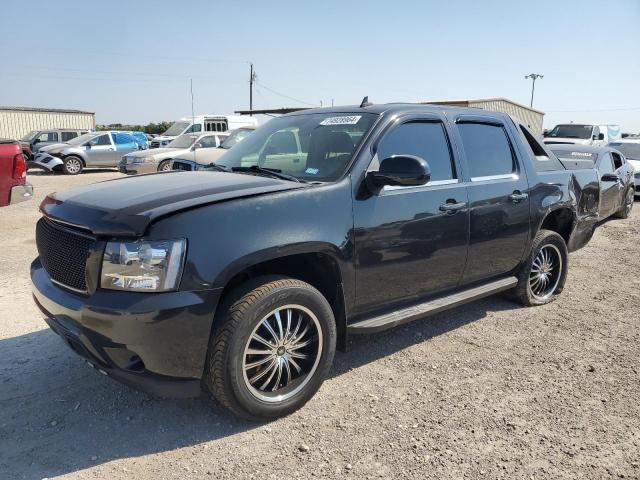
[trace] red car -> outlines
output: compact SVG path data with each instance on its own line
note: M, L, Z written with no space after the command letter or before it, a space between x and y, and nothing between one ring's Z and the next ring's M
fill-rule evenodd
M20 144L16 141L12 140L0 139L0 207L21 202L32 198L33 194L33 187L26 182L26 167Z

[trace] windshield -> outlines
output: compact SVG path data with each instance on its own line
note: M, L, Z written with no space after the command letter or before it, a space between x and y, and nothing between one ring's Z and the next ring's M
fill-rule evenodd
M182 148L180 149L190 148L194 143L197 138L197 136L189 134L179 136L168 144L166 148Z
M26 134L20 139L22 141L29 142L35 138L39 132L40 131L31 131Z
M231 133L223 142L220 146L221 148L228 149L232 148L235 145L246 138L250 134L254 131L251 129L238 129Z
M627 159L634 160L640 160L640 143L622 143L616 142L608 145L613 148L614 148L623 154Z
M250 167L256 165L262 168L272 169L290 176L309 181L335 181L343 174L362 139L376 120L377 115L366 113L353 114L343 113L311 113L275 118L256 130L243 141L223 155L215 164L231 169L235 167Z
M91 132L72 139L67 142L66 143L70 145L81 145L92 138L99 134L95 132Z
M548 133L548 137L572 138L581 139L590 139L592 134L593 126L591 125L584 125L566 124L564 125L557 125Z
M171 127L162 134L162 135L167 136L176 136L181 135L184 131L191 123L186 121L179 121L174 123L173 123Z

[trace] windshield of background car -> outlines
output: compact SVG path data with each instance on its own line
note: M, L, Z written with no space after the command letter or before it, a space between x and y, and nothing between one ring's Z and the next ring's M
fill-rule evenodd
M39 132L40 131L30 131L21 138L20 140L25 142L29 142L35 138Z
M241 129L233 132L225 139L221 145L221 148L228 149L232 148L235 145L246 138L250 134L254 131L253 130L245 129Z
M585 161L590 161L595 165L597 158L597 153L584 152L567 150L555 150L551 149L560 160L571 161L578 161L576 160Z
M623 154L627 159L634 160L640 160L640 143L621 143L615 142L608 145L617 150Z
M190 124L190 122L183 121L180 121L173 123L171 127L162 134L162 135L167 136L176 136L181 135L184 131Z
M593 126L591 125L576 125L569 124L565 125L557 125L549 132L548 137L572 138L583 139L590 139Z
M274 118L258 129L216 161L216 165L221 165L230 169L234 167L250 167L256 165L263 168L276 170L289 175L309 181L318 181L325 182L337 180L344 172L351 160L356 149L377 118L377 114L363 113L312 113Z
M167 145L167 148L190 148L194 143L198 136L184 134L186 135L181 135L172 141Z
M87 133L85 134L70 140L66 143L70 145L82 145L86 142L94 137L100 133L91 132L93 133Z

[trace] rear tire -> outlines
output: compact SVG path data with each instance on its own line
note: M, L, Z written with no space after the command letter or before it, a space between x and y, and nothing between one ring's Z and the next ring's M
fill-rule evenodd
M83 163L82 158L72 155L64 158L62 168L64 174L71 175L76 175L82 172L83 168Z
M518 284L512 291L513 297L526 306L533 306L546 304L555 300L562 291L566 280L568 261L568 252L565 241L558 233L548 230L539 230L534 239L530 256L518 277Z
M218 401L236 415L251 421L270 420L287 415L302 407L317 391L328 374L334 357L336 342L336 328L333 312L325 297L311 285L296 279L263 277L221 308L221 315L217 316L210 344L204 378L204 382Z
M635 193L633 185L631 188L629 188L625 196L623 204L619 210L615 214L616 218L626 219L630 216L632 211L635 199Z

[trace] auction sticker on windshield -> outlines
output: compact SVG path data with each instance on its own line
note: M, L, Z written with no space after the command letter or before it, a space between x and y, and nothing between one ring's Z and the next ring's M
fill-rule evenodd
M348 116L330 117L323 120L320 124L324 126L329 125L354 125L358 123L358 122L363 116L358 115L354 116Z

